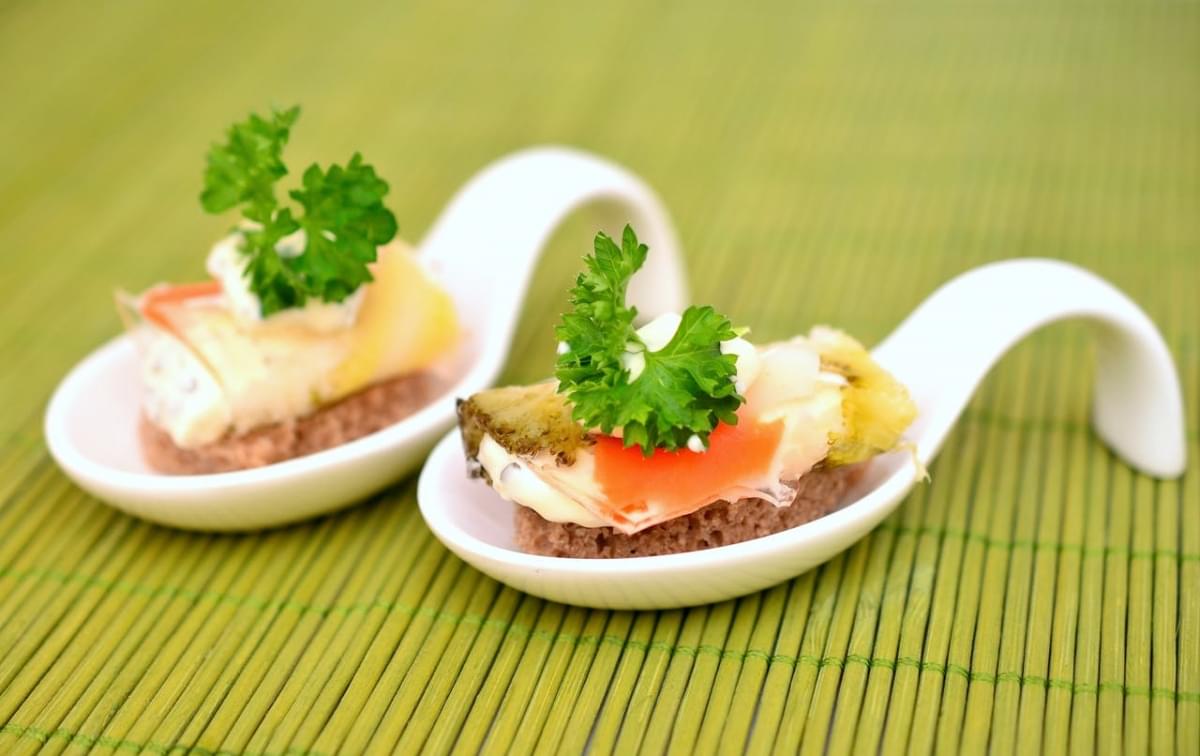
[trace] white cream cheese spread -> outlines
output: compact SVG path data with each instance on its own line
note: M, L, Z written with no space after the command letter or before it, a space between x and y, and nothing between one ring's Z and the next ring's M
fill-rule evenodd
M667 346L677 331L682 321L680 313L668 312L660 315L638 329L636 333L646 348L641 350L641 345L631 345L637 348L626 351L622 358L622 363L630 373L629 381L635 381L645 369L645 352L657 352ZM756 376L759 369L757 351L753 344L740 336L721 343L721 351L726 354L733 354L737 358L735 385L738 392L743 393Z
M220 283L227 308L243 324L250 328L265 323L280 323L305 328L315 333L326 334L350 328L355 322L364 297L365 287L361 286L341 302L324 302L318 299L309 299L303 307L283 310L263 318L261 300L250 288L250 282L246 275L246 257L239 249L242 234L235 232L220 240L211 250L206 263L209 274ZM304 230L299 230L279 241L275 248L283 257L296 256L304 251L306 238Z
M484 435L480 443L477 459L489 477L492 487L502 498L534 510L546 520L554 522L571 522L587 527L599 527L606 524L576 501L542 479L528 464L506 450L489 435Z
M142 407L148 419L156 425L167 430L176 444L182 447L194 446L220 437L232 421L232 409L223 389L211 373L190 350L175 338L155 328L143 327L139 332L139 344L142 354L140 364L143 389Z

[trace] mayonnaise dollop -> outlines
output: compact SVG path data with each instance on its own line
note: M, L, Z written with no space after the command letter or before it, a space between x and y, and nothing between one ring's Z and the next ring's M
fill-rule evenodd
M532 509L548 521L576 523L585 527L600 527L606 524L576 501L543 480L521 460L506 450L489 435L485 435L480 443L477 459L487 473L493 489L504 499Z
M639 348L626 351L622 358L623 365L630 373L630 382L636 380L645 369L645 352L657 352L667 346L676 333L682 321L680 313L668 312L660 315L636 330L639 339L645 344L645 350ZM721 353L734 355L736 359L735 385L738 392L743 393L754 380L760 368L757 349L752 343L740 336L721 342Z
M243 235L236 232L219 241L212 249L207 259L206 267L210 275L220 282L227 306L243 325L254 327L266 322L300 326L319 334L332 333L352 327L356 320L364 297L365 287L361 286L341 302L325 302L314 298L308 300L303 308L289 308L263 318L261 300L250 288L250 282L246 274L246 256L238 249ZM293 257L302 253L306 244L305 231L301 229L279 241L275 248L282 257Z

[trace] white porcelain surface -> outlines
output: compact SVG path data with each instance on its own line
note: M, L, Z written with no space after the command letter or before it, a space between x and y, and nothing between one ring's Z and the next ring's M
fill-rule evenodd
M921 415L908 433L923 463L931 462L988 369L1017 341L1040 326L1068 317L1091 320L1099 342L1094 418L1097 433L1128 463L1148 474L1163 477L1181 476L1185 465L1185 426L1179 381L1169 352L1154 324L1129 298L1100 278L1076 266L1054 261L1029 259L989 264L956 278L932 294L873 352L876 358L910 388ZM595 607L636 609L677 607L724 600L771 586L820 564L862 538L899 504L918 479L908 454L899 453L877 458L841 510L802 526L764 538L720 548L675 555L605 560L555 558L518 553L512 542L513 505L499 498L481 481L467 479L459 434L454 430L437 445L421 475L417 493L422 513L438 538L463 559L490 576L526 592L557 601Z
M202 530L244 530L274 526L318 515L358 501L417 468L434 442L454 424L454 399L491 385L504 365L528 284L547 240L570 213L589 205L605 213L598 224L613 233L631 221L651 250L646 266L632 284L630 296L646 317L685 306L688 297L678 243L665 209L650 189L634 175L603 159L568 148L546 147L523 151L496 162L471 179L452 200L417 249L424 260L452 294L467 332L463 353L450 369L457 381L439 400L390 428L331 450L259 469L201 476L166 476L149 471L141 456L136 434L140 390L135 347L130 336L117 337L80 362L59 385L47 409L44 426L48 447L61 468L86 491L132 514L164 524ZM580 240L579 257L590 249L591 238Z

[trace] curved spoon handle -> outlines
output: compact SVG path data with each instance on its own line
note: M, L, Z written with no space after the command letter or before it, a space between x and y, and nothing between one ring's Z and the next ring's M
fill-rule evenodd
M1186 464L1185 422L1179 381L1168 347L1150 319L1130 298L1101 278L1077 266L1052 260L1019 259L982 266L955 278L937 290L873 351L878 361L910 388L921 414L910 432L923 462L931 461L989 368L1019 340L1041 326L1070 317L1091 320L1098 339L1096 385L1092 421L1098 434L1125 461L1146 473L1164 478L1182 475Z
M420 254L433 270L450 282L463 320L485 330L483 349L499 364L507 353L525 295L540 255L554 232L567 217L584 206L597 204L614 222L605 229L617 238L624 223L631 223L650 250L645 266L630 283L628 297L644 317L685 308L688 297L684 269L678 240L664 206L650 188L633 174L606 160L581 151L560 147L539 147L520 151L497 161L478 173L453 197L420 245ZM591 248L580 248L579 257Z

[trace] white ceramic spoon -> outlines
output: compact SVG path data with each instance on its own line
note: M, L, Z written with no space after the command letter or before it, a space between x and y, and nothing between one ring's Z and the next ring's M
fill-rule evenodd
M1185 431L1181 392L1171 356L1159 332L1141 309L1112 285L1079 267L1051 260L1021 259L983 266L946 283L913 312L872 354L909 388L921 414L906 436L917 444L920 461L930 463L989 368L1016 342L1040 326L1065 318L1084 318L1093 322L1099 347L1093 418L1097 433L1128 463L1149 474L1167 478L1182 474L1185 466ZM821 564L865 535L899 504L917 480L916 469L906 453L876 458L841 510L794 529L743 543L684 554L607 560L544 557L517 552L512 541L513 505L501 499L481 481L467 479L459 434L454 430L434 450L421 475L417 491L422 514L438 538L463 559L490 576L529 593L561 602L607 608L638 609L679 607L724 600L771 586Z
M645 268L632 283L630 295L646 317L685 306L687 294L677 238L662 203L642 181L611 162L574 150L547 146L516 153L482 170L454 197L419 246L419 253L453 297L468 334L455 371L456 382L441 398L393 427L327 451L258 469L211 475L167 476L149 470L142 459L136 433L140 394L136 348L128 334L108 342L77 365L59 385L47 409L44 428L49 449L63 470L86 491L132 514L168 525L202 530L239 530L269 527L310 517L350 504L415 470L436 440L454 424L454 399L490 386L504 365L529 282L545 244L566 217L583 206L596 205L613 222L600 224L617 233L625 222L632 222L652 250ZM589 250L590 238L580 240L579 257Z

